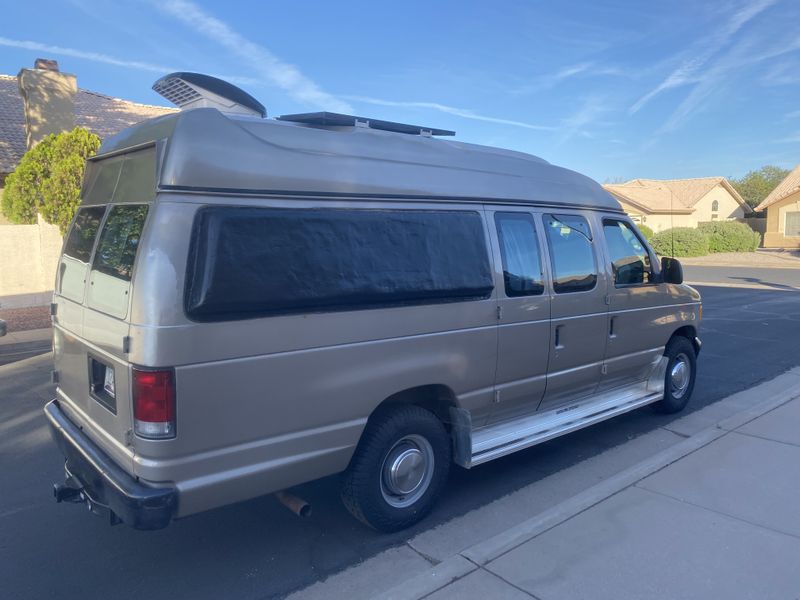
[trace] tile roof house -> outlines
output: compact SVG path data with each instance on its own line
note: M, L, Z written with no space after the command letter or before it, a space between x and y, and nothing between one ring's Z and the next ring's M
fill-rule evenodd
M797 165L787 176L754 210L758 211L767 210L766 229L764 236L764 248L800 248L800 165Z
M645 224L653 230L658 231L672 227L697 227L698 223L708 221L741 219L753 211L724 177L698 178L666 180L644 179L636 179L620 184L607 184L602 186L620 202L624 209L635 221Z
M173 112L177 109L136 103L76 87L76 76L60 72L56 62L37 59L35 69L23 69L18 76L0 75L0 188L6 175L12 171L29 147L48 133L69 130L76 126L85 127L103 138L113 135L125 128L146 119Z
M145 105L111 97L95 92L78 88L75 75L60 72L55 61L37 59L33 69L22 69L17 76L0 75L0 199L2 195L6 176L14 170L25 152L48 134L71 130L76 126L86 127L102 138L115 134L127 127L143 120L173 112L174 108ZM4 309L45 305L50 302L58 257L61 249L62 240L58 227L47 223L39 216L36 224L13 225L0 213L0 304Z

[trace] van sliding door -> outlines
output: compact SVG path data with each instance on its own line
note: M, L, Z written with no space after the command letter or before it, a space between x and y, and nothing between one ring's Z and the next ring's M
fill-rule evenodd
M539 410L548 410L569 402L586 398L594 393L601 377L607 334L607 278L600 262L596 246L597 234L590 219L585 214L569 212L542 215L549 253L552 276L552 291L550 349L546 391Z
M531 211L505 207L501 210L487 210L487 217L492 231L496 268L496 287L498 291L499 327L497 372L495 386L495 401L489 422L503 421L535 412L545 392L548 357L550 349L550 296L545 286L544 261L541 246L542 233Z

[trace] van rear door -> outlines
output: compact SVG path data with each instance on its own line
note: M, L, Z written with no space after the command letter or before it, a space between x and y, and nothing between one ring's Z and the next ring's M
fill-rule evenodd
M132 412L130 372L126 345L130 331L129 320L130 303L136 255L154 193L155 171L155 147L92 162L87 169L84 205L78 211L65 243L59 266L54 297L55 308L54 329L54 360L58 379L57 392L60 403L75 422L122 467L132 469ZM145 168L149 162L151 173Z

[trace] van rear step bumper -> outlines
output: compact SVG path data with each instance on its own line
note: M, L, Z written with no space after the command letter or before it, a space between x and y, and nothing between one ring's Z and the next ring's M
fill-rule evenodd
M44 411L49 421L51 434L65 458L65 484L55 484L54 490L57 501L67 500L87 503L92 512L99 514L108 513L112 524L121 521L136 529L151 530L166 527L175 513L177 506L177 489L170 487L152 487L144 485L118 466L63 413L57 400L53 400L45 406Z

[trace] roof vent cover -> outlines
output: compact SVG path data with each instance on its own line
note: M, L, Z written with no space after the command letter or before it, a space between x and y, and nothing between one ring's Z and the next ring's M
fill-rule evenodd
M166 75L158 80L153 84L152 89L181 109L208 107L215 108L225 113L266 117L266 108L248 93L241 89L223 80L203 74L184 72L177 72Z

